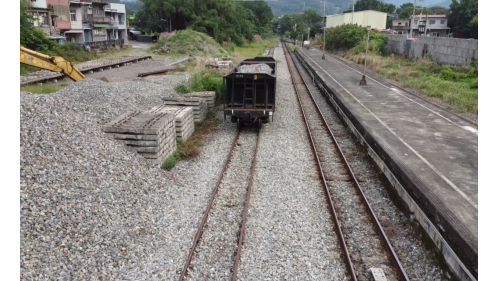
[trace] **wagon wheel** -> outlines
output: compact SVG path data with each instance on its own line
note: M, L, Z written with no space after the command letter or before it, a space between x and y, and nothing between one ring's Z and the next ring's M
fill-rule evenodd
M241 118L238 118L237 121L237 129L240 130L241 130L243 126L243 122Z

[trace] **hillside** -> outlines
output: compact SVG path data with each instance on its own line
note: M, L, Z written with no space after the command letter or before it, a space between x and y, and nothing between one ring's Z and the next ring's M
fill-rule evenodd
M274 16L279 17L286 14L291 14L300 13L308 9L312 9L318 12L318 14L323 15L323 3L319 0L312 0L308 1L300 0L280 0L276 1L268 1L267 3L271 8L273 12ZM352 0L326 0L326 4L325 7L327 15L338 14L348 9L349 5L352 5Z

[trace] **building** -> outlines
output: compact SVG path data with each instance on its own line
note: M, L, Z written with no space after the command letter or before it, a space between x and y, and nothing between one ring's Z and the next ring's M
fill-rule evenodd
M424 35L441 37L445 37L449 33L450 29L447 25L448 21L446 15L416 15L410 17L410 25L412 37L415 37Z
M86 10L83 6L89 6L93 3L77 0L69 0L71 30L69 30L64 33L67 41L77 43L90 42L90 37L89 35L91 31L90 26L86 25L84 30L83 17L83 11ZM85 31L88 34L85 37Z
M334 27L339 26L344 24L348 24L352 23L360 25L364 27L369 26L373 29L381 30L386 29L387 13L371 10L362 11L351 13L347 13L335 15L330 15L326 17L326 28Z
M64 32L71 30L71 25L69 9L69 0L46 0L47 8L52 10L52 22L51 22L55 32L51 35L59 35L64 36Z
M105 12L104 7L109 4L110 0L80 0L80 2L84 2L91 3L91 5L81 5L83 18L82 21L82 26L84 30L84 38L85 42L106 41L108 36L107 35L107 29L110 25L111 19Z
M125 4L120 4L112 3L105 6L104 5L105 15L111 19L108 27L107 28L107 40L124 39L124 43L127 44L128 42L127 30L126 21L126 15Z
M409 25L410 21L409 19L395 19L392 21L392 25L391 29L397 34L409 34L409 29L410 29Z
M52 24L52 10L47 8L47 5L46 0L36 0L36 1L32 3L32 5L33 25L48 35L51 35L54 31Z

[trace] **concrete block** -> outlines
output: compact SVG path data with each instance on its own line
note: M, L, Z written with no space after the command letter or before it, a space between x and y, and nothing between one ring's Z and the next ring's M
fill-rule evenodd
M148 113L137 111L132 111L116 118L103 126L103 131L107 133L121 133L144 134L149 134L151 135L158 134L166 128L173 125L174 119L174 115L166 113Z
M113 68L110 66L105 68L108 70L111 70Z
M86 74L92 74L94 72L91 70L86 72L88 73Z
M97 68L97 72L103 72L103 68L99 68L98 70Z
M57 83L59 81L57 79L53 79L52 82L53 83Z

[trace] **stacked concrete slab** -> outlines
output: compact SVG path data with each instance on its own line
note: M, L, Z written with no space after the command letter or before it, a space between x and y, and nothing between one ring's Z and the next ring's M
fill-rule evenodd
M183 107L188 106L193 108L194 122L202 122L206 118L207 110L207 103L204 98L194 97L164 97L163 99L165 105L176 107Z
M215 91L208 91L204 92L194 92L186 94L186 97L195 97L202 98L207 102L207 106L209 110L212 110L215 106L215 102L216 96Z
M103 126L103 131L111 135L117 140L125 144L137 152L144 157L151 160L153 163L161 165L167 158L175 152L177 148L175 128L174 120L175 116L173 114L164 112L156 113L148 112L135 111L122 115Z
M169 113L175 115L176 138L182 140L182 141L186 141L193 133L195 129L193 111L192 107L174 107L166 105L163 105L154 107L147 112L156 113Z

